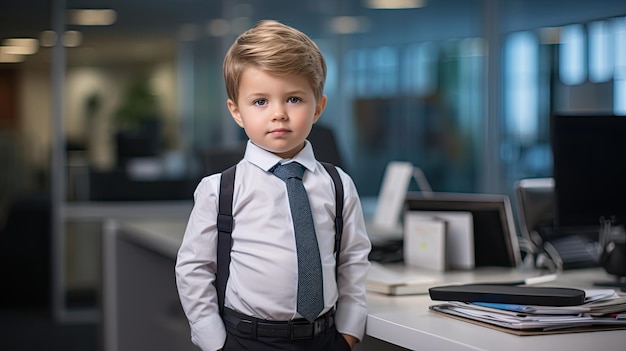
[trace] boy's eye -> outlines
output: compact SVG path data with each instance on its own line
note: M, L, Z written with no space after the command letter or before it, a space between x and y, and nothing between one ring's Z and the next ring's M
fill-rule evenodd
M262 106L266 104L267 102L267 100L265 99L259 99L254 101L254 104L258 106Z
M290 103L296 103L301 101L302 100L298 97L289 97L287 101Z

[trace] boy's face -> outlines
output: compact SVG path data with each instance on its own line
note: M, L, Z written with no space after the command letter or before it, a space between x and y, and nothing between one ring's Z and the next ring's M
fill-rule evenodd
M254 67L249 67L244 70L240 80L238 101L228 100L227 104L232 116L238 125L243 128L250 140L258 146L283 158L292 158L305 146L304 141L309 134L313 124L318 120L326 105L326 96L316 102L313 90L306 78L295 76L275 76Z

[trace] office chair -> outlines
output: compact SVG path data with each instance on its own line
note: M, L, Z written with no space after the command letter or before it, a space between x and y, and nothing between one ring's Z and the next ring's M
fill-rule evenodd
M218 147L205 150L202 151L203 171L204 175L209 175L221 172L233 165L237 164L243 157L245 152L246 144L247 143L243 142L237 145L229 147Z
M52 217L50 197L45 194L33 193L35 194L25 194L10 202L7 213L6 222L0 228L0 240L2 244L0 255L0 275L3 287L0 291L0 309L42 309L47 311L50 307L50 295L52 291L52 277L50 268L52 239L51 226Z
M333 130L325 126L315 123L307 139L311 142L317 160L331 163L341 168L345 171L347 171L343 162Z

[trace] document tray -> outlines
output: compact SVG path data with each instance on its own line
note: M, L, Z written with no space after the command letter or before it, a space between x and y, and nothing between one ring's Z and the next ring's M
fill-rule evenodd
M571 288L539 287L519 286L488 284L466 284L464 285L454 285L433 287L429 289L429 294L432 300L447 301L476 302L504 303L510 304L549 306L572 306L584 304L585 294L583 290Z

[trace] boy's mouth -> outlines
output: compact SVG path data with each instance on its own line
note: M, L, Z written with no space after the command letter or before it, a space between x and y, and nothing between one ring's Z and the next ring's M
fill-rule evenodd
M290 130L285 128L279 128L268 131L270 132L268 133L271 134L275 136L282 136L290 132Z

